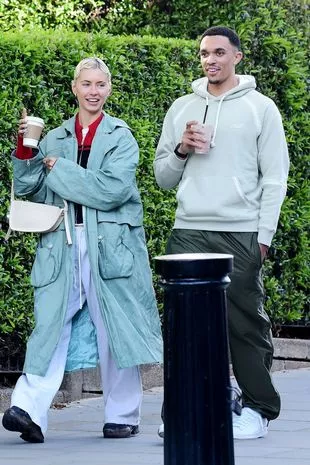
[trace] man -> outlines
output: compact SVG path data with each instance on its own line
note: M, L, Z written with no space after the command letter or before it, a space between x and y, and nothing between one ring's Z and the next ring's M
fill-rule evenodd
M176 100L169 109L165 118L154 164L155 175L158 185L166 190L178 186L177 197L178 203L173 230L167 244L167 253L209 252L234 254L234 269L230 276L231 283L227 290L230 350L234 373L242 393L242 416L233 415L233 433L235 439L252 439L266 436L269 421L278 417L280 409L280 397L273 385L270 374L273 355L270 321L263 308L264 295L261 268L276 229L282 203L285 197L289 163L287 147L280 113L272 100L255 90L256 86L254 77L235 74L235 67L242 59L239 36L228 27L211 27L203 33L200 44L200 60L205 76L192 83L193 92ZM201 133L197 124L203 122L213 127L209 153L201 154L199 149L207 136ZM159 430L159 435L164 436L163 424Z

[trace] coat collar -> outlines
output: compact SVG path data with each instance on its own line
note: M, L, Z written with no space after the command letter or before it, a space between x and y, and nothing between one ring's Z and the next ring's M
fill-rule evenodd
M130 129L126 123L120 119L108 115L105 111L104 116L97 129L96 133L100 132L102 134L107 134L111 133L118 127L122 127ZM59 131L56 137L60 139L65 138L69 135L75 135L75 120L76 116L74 116L66 121L59 127Z

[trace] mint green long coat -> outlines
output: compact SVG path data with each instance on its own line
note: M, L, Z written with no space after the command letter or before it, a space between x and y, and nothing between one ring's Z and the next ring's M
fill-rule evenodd
M142 205L135 178L139 153L137 143L125 122L105 114L96 132L89 157L87 170L77 165L77 143L74 126L75 118L70 119L57 128L49 132L39 145L38 153L31 160L21 160L13 156L14 184L16 195L26 195L30 200L59 206L63 206L62 198L68 200L70 228L74 245L68 245L63 223L54 231L40 236L31 275L34 294L35 327L28 341L24 372L44 376L60 336L67 307L69 292L73 277L73 255L75 238L74 227L74 202L82 204L90 264L112 354L119 368L162 361L162 341L159 317L156 304L142 223L143 219ZM74 317L67 363L67 370L95 366L98 361L95 332L86 306ZM45 156L60 157L51 171L47 173L42 161Z

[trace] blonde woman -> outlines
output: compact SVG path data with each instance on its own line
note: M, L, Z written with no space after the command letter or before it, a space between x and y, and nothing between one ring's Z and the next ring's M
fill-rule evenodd
M78 113L57 128L47 133L37 149L29 149L22 146L22 137L28 127L24 118L19 122L19 137L16 151L13 155L14 181L16 195L25 195L36 201L61 206L65 198L69 207L69 223L72 245L68 241L65 227L62 223L56 231L44 234L40 237L31 276L35 300L35 328L28 341L24 370L12 394L11 406L3 416L3 426L8 430L20 432L23 440L30 442L44 442L49 407L62 382L64 371L96 366L99 357L104 395L104 437L121 438L136 435L139 431L142 388L138 365L162 361L162 345L160 325L155 299L142 222L143 218L142 204L136 183L136 170L139 156L138 145L126 123L103 112L104 105L111 92L111 74L105 63L97 57L83 59L75 69L72 90L78 102Z

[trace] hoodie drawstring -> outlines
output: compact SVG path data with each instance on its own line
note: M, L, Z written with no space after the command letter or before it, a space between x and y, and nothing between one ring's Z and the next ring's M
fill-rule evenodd
M209 105L209 98L207 94L206 96L206 103L204 115L202 123L205 124L207 116L208 109Z
M212 148L215 147L215 141L218 124L219 118L220 113L223 100L225 99L225 95L223 95L219 103L216 116L215 124L213 133L210 145Z

